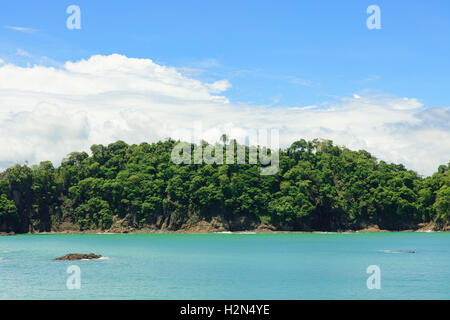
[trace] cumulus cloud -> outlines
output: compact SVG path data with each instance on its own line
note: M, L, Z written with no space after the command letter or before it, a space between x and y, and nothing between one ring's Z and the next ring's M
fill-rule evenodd
M120 139L130 143L151 142L169 137L189 139L190 133L202 124L203 139L212 141L224 133L237 138L244 136L249 129L276 128L280 129L280 144L285 147L297 139L327 138L353 149L365 149L382 160L404 163L408 167L426 175L431 174L440 164L449 162L450 155L450 108L426 108L416 99L382 95L355 95L326 106L286 107L251 106L232 103L223 95L231 85L227 80L205 83L182 74L178 69L159 65L148 59L137 59L115 54L108 56L99 55L76 62L67 62L60 68L42 66L22 67L11 64L0 65L0 146L0 167L4 168L15 163L37 163L43 160L50 160L57 165L66 154L73 151L87 150L91 144L107 144Z
M230 87L231 89L231 83L227 80L220 80L207 85L213 94L214 93L220 93L229 89Z

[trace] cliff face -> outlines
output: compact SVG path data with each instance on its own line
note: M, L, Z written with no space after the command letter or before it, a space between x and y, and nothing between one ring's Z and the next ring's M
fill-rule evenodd
M261 230L274 231L277 229L273 226L262 224L254 220L243 218L237 218L231 221L226 220L223 216L215 216L208 219L201 219L197 217L193 217L187 219L179 218L174 214L168 217L158 217L155 224L136 225L125 218L115 220L112 226L107 229L95 229L81 230L76 224L70 223L63 223L54 225L51 232L102 232L123 233L146 232L175 232L198 233L208 233L217 232L238 231Z
M141 226L132 226L124 219L116 221L109 229L96 229L82 230L75 224L66 223L56 226L50 231L60 233L150 233L170 232L181 233L200 233L235 232L256 232L260 233L281 232L322 232L326 231L331 232L375 232L408 231L427 232L436 231L450 231L450 224L440 228L434 222L426 223L422 223L409 227L411 228L384 229L377 225L372 225L359 229L351 229L317 230L309 228L300 229L286 228L282 226L277 227L269 224L259 223L255 221L242 221L242 219L237 219L233 221L227 221L222 215L205 220L201 220L194 218L178 224L171 224L169 219L160 219L156 224L152 224ZM36 229L32 232L39 232ZM6 236L11 234L2 234Z

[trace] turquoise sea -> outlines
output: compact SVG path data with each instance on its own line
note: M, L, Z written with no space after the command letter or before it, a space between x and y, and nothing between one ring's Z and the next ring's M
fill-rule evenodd
M450 299L450 233L329 233L325 234L291 233L287 234L63 234L20 235L0 237L0 299ZM51 259L70 253L91 253L100 254L109 258L100 260L80 261L55 261ZM381 289L368 290L366 282L369 275L366 270L371 264L380 267ZM79 265L81 289L67 290L67 268L72 265Z

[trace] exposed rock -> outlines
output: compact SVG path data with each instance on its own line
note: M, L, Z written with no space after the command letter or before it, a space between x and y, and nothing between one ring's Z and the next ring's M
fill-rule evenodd
M237 231L256 230L260 223L253 217L245 216L238 217L240 216L234 216L229 222L229 230L232 231Z
M435 231L437 229L435 224L434 222L430 222L428 223L422 223L418 224L418 227L416 231L422 232L426 232Z
M229 226L226 220L221 216L216 216L209 220L210 221L204 220L199 220L195 218L192 218L185 223L181 226L180 231L184 232L193 233L202 233L221 232L229 230Z
M162 229L160 230L167 230L169 226L170 220L170 216L168 216L164 218L160 228Z
M125 234L129 233L133 233L135 230L134 228L127 226L129 227L118 226L114 226L107 230L110 233L121 233Z
M277 230L278 229L274 226L269 224L262 224L258 226L257 229L258 232L272 232Z
M0 236L8 236L15 235L15 233L13 232L0 232Z
M131 225L130 227L129 221L125 218L123 219L117 219L108 231L108 232L113 233L131 233L135 231L135 227L134 229Z
M52 227L52 231L59 232L76 232L80 231L80 228L75 223L68 221L64 221L59 224L59 225Z
M93 254L95 253L85 254L76 253L72 253L61 257L56 258L53 260L74 260L93 259L98 259L102 257L101 255Z
M386 232L386 230L380 229L378 225L373 225L369 226L363 229L357 231L360 232Z

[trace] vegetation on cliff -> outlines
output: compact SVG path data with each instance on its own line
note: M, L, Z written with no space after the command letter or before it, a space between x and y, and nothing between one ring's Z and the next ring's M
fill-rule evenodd
M434 222L440 228L450 223L450 182L449 165L441 165L434 175L424 178L400 164L390 164L377 160L365 151L354 151L333 145L331 141L296 141L288 149L280 151L279 172L274 175L260 175L259 165L242 164L236 165L197 164L177 165L171 161L171 152L176 142L169 140L151 144L129 145L120 140L107 146L93 144L90 157L86 152L73 152L56 168L48 161L30 167L17 165L5 170L0 176L0 231L26 232L60 230L64 224L70 224L78 230L108 229L121 220L133 228L149 227L176 230L188 222L222 220L233 230L247 229L259 225L269 225L279 230L318 230L327 231L365 228L370 225L377 225L383 229L399 230L416 227L420 223Z

